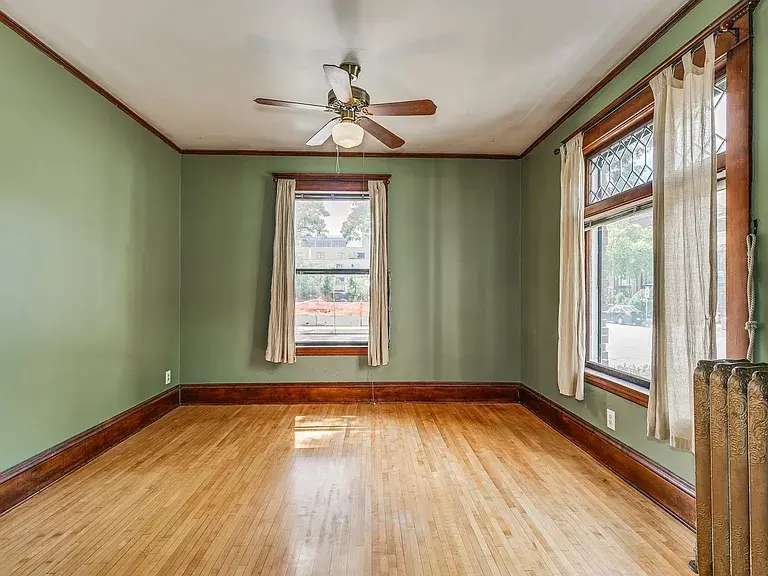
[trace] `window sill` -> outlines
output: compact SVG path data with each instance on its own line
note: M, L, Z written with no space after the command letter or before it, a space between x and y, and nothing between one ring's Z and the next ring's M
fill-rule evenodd
M614 376L605 374L590 368L585 368L585 382L639 405L648 408L649 394L647 390L642 387L635 384Z
M368 356L368 346L296 346L296 356Z

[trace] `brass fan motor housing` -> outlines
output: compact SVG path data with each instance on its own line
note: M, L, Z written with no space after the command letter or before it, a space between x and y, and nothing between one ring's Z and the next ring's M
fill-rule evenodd
M361 68L359 64L353 62L345 61L338 66L347 72L350 76L352 81L354 81L358 78L361 71Z
M338 100L333 90L329 91L328 96L328 107L336 109L352 108L360 110L370 104L370 98L368 93L363 89L356 86L351 86L352 94L354 99L354 103L350 105L344 104Z

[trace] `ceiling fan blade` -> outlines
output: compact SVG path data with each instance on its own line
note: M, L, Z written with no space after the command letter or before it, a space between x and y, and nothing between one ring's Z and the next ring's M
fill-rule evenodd
M375 104L367 106L364 110L365 113L376 116L419 116L434 115L437 108L433 101L426 99L421 100L417 100Z
M350 76L348 72L338 66L325 64L323 68L331 87L339 101L346 104L353 104L353 99Z
M341 122L341 118L338 117L333 119L328 122L314 135L306 142L306 146L319 146L323 144L330 137L332 132L332 128L337 124Z
M375 138L391 149L396 149L404 145L405 141L379 124L367 117L358 117L358 124L367 132Z
M310 110L323 111L331 111L327 106L321 105L302 103L287 101L263 98L257 98L253 101L258 104L271 106Z

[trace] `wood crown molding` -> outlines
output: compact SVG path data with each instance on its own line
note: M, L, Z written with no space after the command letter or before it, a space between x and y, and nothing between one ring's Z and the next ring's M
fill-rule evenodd
M87 86L99 94L116 107L161 140L176 152L181 152L180 148L167 136L114 95L84 73L42 41L11 18L0 9L0 22L63 68Z
M696 515L694 486L625 444L608 435L596 427L568 411L558 404L526 386L520 386L520 402L531 412L615 473L633 487L645 495L691 529L695 531Z
M565 143L578 134L583 132L587 138L596 126L602 124L615 114L622 115L622 109L633 106L633 100L645 98L650 101L648 120L652 119L652 92L649 84L652 79L666 67L673 66L675 77L681 79L682 69L680 65L682 56L689 51L693 51L693 61L695 65L703 65L705 58L703 43L705 38L725 27L734 34L718 33L716 39L716 77L725 70L725 58L729 52L741 44L748 43L751 38L751 27L749 7L738 4L712 23L634 84L617 98L563 139Z
M518 402L520 385L516 383L481 382L314 382L310 383L252 383L230 384L185 384L181 386L180 404L254 404L331 403L448 402Z
M187 155L297 156L302 157L336 157L336 152L223 149L183 149L119 99L68 61L0 9L0 22L102 96L177 152ZM529 153L625 69L645 51L694 8L702 0L689 0L627 57L621 62L520 154L401 153L380 153L342 152L338 154L343 157L393 158L414 159L477 159L500 160L519 160ZM757 5L760 0L741 0L706 30L710 33L716 29L724 19L734 18Z
M176 386L137 405L103 422L0 473L0 515L57 480L77 469L169 412L179 405L179 388Z
M448 153L379 153L357 152L339 152L339 157L406 159L466 159L507 160L519 160L523 156L510 154L470 154ZM185 149L180 152L185 155L236 156L285 156L308 157L323 157L336 158L336 152L312 151L257 150L239 149Z
M122 101L102 86L1 10L0 11L0 22L63 68L87 86L99 94L178 153L189 155L273 156L320 157L336 157L336 152L265 150L218 149L183 149L166 135ZM340 152L341 157L393 158L410 159L477 159L500 160L516 160L522 157L518 155L500 154L420 153L384 153Z
M758 4L760 0L740 0L674 53L642 78L602 110L563 141L568 141L573 135L586 130L608 115L646 86L652 77L703 41L705 37L719 29L724 22L732 22L750 12ZM699 4L701 0L689 0L663 24L572 106L542 134L519 155L525 157L590 100L604 88L642 54Z
M520 156L524 157L533 150L567 120L614 79L668 31L699 4L702 0L689 0L680 8L636 48L572 106L533 142L523 152Z

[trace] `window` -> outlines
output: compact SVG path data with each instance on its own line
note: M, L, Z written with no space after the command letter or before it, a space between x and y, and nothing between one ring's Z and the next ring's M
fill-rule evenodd
M717 301L716 324L716 346L718 358L727 358L726 337L726 324L728 304L726 296L726 248L727 244L726 233L726 182L725 173L721 172L718 176L717 201Z
M589 276L592 280L588 288L589 309L591 315L589 323L592 328L588 360L643 386L650 378L651 348L651 331L653 304L653 254L652 209L647 205L628 214L605 220L587 230L590 251L588 261L591 268Z
M653 96L647 88L625 104L627 110L617 109L584 133L584 146L586 170L585 217L587 356L587 381L639 403L637 391L650 385L653 290L653 217L652 194L653 168ZM717 201L717 296L716 341L718 358L733 355L734 346L728 343L742 337L728 323L729 311L742 312L735 289L729 292L728 285L733 286L728 267L743 248L743 237L728 234L726 222L743 219L750 207L742 192L727 193L726 156L728 140L727 111L727 79L725 67L721 65L714 91L715 128L718 174ZM622 386L635 391L631 393L621 391ZM740 262L735 262L734 270L744 265ZM739 139L739 135L733 132L730 138Z
M642 184L651 182L653 173L653 128L651 123L634 131L614 144L587 159L588 179L588 204L593 204L630 190Z
M370 281L369 268L370 238L370 202L366 193L301 192L296 194L295 209L296 274L295 279L295 338L297 347L365 347L368 342L368 320ZM327 246L336 249L326 257L326 253L302 250L302 246ZM353 254L358 257L353 264L346 254Z
M721 79L716 82L714 89L714 98L713 102L715 113L715 124L716 152L719 154L726 152L727 128L726 120L727 116L726 83L728 81L724 75Z

